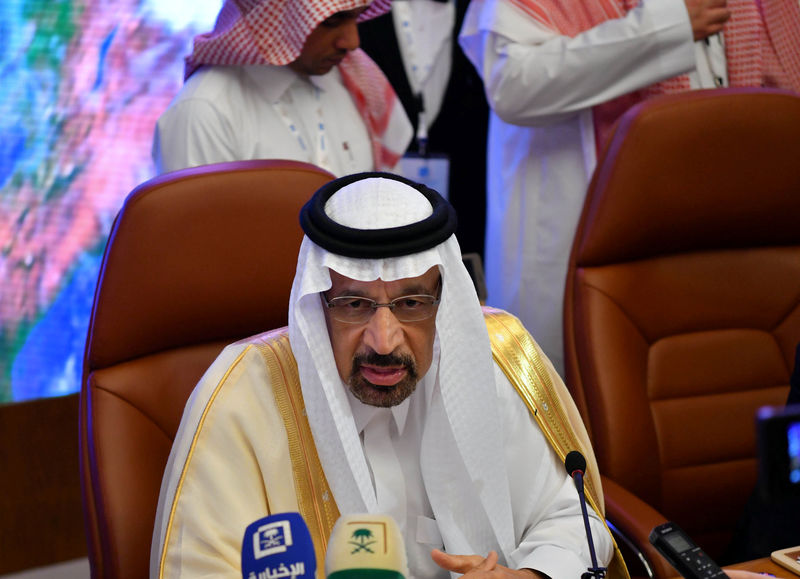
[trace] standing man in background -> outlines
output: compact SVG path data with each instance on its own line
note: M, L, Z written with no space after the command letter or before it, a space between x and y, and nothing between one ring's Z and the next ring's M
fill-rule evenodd
M449 162L448 199L456 209L459 217L458 236L462 252L483 254L485 218L486 144L488 125L488 107L481 80L455 40L469 4L468 0L393 0L391 11L359 25L362 48L379 66L395 89L415 129L415 137L409 148L410 153L419 155L430 154L437 158L445 156ZM418 176L406 174L408 178L420 180Z
M226 0L219 14L213 32L196 36L192 54L187 58L184 87L157 123L152 153L158 173L216 162L264 158L293 159L312 163L338 175L367 170L393 168L409 144L413 130L395 93L377 65L360 49L357 23L388 11L389 0L337 0L323 3L310 0Z
M562 308L566 269L574 233L598 154L617 118L635 103L652 95L693 89L732 86L770 86L800 89L800 65L793 69L782 63L800 59L800 20L780 33L785 54L778 55L765 29L755 0L588 0L582 3L565 0L472 0L460 36L461 45L483 79L491 110L488 149L486 276L489 303L518 315L563 376ZM784 7L787 13L800 12L796 0L764 0Z

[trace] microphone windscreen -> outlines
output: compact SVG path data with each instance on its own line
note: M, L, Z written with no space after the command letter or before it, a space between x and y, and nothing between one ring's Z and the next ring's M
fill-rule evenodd
M408 576L407 559L403 539L397 524L391 516L380 514L341 515L333 528L326 553L325 570L327 579L364 579L368 578L393 579L404 579Z
M574 450L569 452L565 458L565 466L567 473L572 477L576 471L580 471L581 474L585 473L586 467L586 461L584 456L577 450Z
M311 579L315 577L316 567L316 558L313 544L308 527L299 513L289 512L265 517L252 523L246 528L243 539L241 559L243 579L276 579L286 577Z

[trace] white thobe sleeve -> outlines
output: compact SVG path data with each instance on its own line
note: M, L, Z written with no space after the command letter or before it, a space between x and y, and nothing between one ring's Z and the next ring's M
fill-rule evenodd
M683 0L646 0L622 18L609 20L573 37L563 36L547 28L513 6L500 2L489 26L479 25L479 14L468 15L460 36L461 45L481 75L490 106L502 120L516 125L539 126L561 121L583 110L658 82L695 69L694 45L688 13Z
M154 137L152 155L158 174L176 170L208 164L238 160L242 158L238 150L238 137L235 130L222 114L210 102L200 99L190 99L178 103L166 111L157 122Z
M509 567L535 569L554 578L580 577L592 564L577 491L563 464L548 442L524 402L497 367L496 375L504 423L505 455L509 480L517 548L510 556ZM606 566L613 555L613 545L609 532L595 511L587 504L594 543L599 565Z

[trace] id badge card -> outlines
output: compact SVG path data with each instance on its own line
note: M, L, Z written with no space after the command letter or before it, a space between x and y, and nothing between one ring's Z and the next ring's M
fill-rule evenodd
M401 158L398 167L398 171L400 175L406 178L423 184L433 189L442 195L445 199L449 199L448 185L449 181L449 158L444 154L433 153L425 156L414 153L408 153Z

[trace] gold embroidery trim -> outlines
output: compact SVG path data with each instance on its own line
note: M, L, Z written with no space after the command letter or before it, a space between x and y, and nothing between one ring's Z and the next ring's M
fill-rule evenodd
M483 307L494 359L527 405L548 441L563 461L570 450L579 449L584 452L583 446L575 434L543 361L539 348L517 318L501 310ZM618 547L612 536L614 556L609 567L609 578L629 579L629 575ZM599 473L595 473L584 479L587 499L597 514L603 512L598 506L595 479L599 485ZM601 518L610 536L610 532L602 516Z
M216 386L204 409L196 429L178 482L170 511L161 555L159 563L159 578L163 577L164 569L172 528L174 518L177 507L178 501L188 469L194 453L200 433L203 427L207 416L217 396L233 370L247 352L248 348L245 348L236 359L229 367Z
M291 351L287 332L285 328L265 335L255 344L265 361L276 403L284 423L287 436L295 491L299 511L309 528L315 548L317 562L324 561L329 536L336 521L339 517L339 512L321 465L306 414L296 362ZM317 571L319 577L324 576L324 566L320 564Z
M340 514L321 466L305 411L297 368L289 343L288 331L284 328L266 334L255 345L264 358L277 405L285 424L299 510L309 527L318 561L324 561L328 538ZM572 434L568 419L557 397L553 395L553 386L535 343L516 318L499 310L484 308L494 358L535 417L547 439L563 461L568 451L581 446ZM248 351L245 347L220 380L205 407L192 441L176 490L169 516L159 567L159 577L162 577L175 513L185 477L206 417L220 390L235 366ZM608 576L630 579L618 548L614 543L615 556ZM587 479L587 497L596 512L602 512L596 506L593 479ZM316 574L321 577L325 567L320 565ZM510 348L511 343L518 347Z

